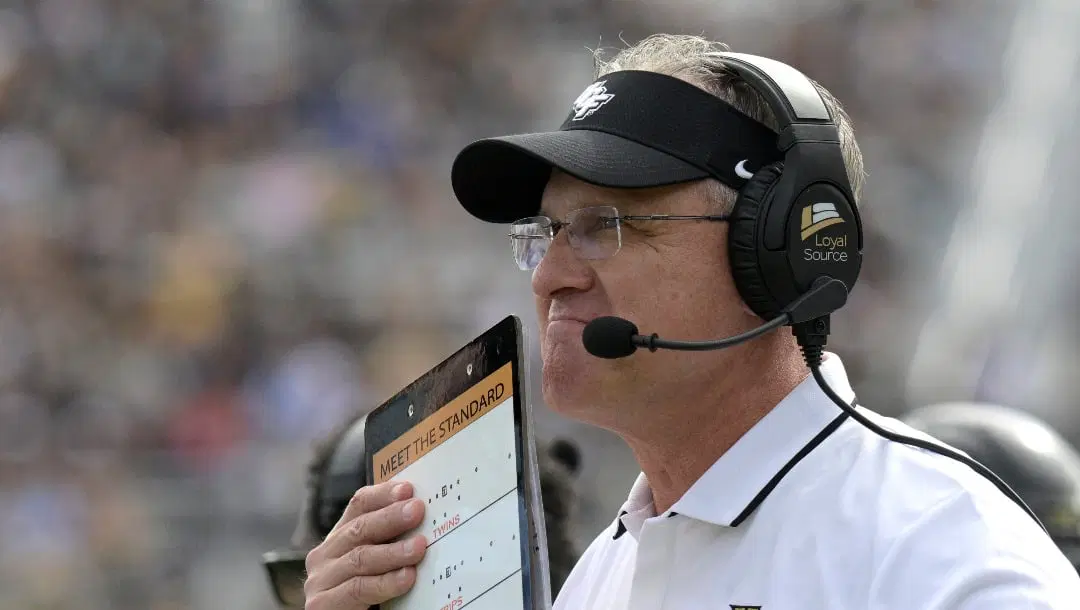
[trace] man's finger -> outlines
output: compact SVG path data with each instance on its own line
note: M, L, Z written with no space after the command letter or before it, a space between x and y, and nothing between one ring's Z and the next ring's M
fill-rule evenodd
M413 586L416 576L415 567L405 567L394 571L377 576L359 576L348 580L329 590L319 592L309 597L306 607L310 610L353 610L359 605L364 607L385 602L403 595Z
M401 482L387 481L380 484L362 487L353 495L341 516L330 533L334 532L344 525L349 523L361 515L381 509L397 501L404 500L412 497L413 489L411 484Z
M312 590L329 590L353 578L360 576L377 576L391 572L403 567L416 565L423 557L426 551L426 541L423 536L414 536L404 540L384 544L360 546L329 562L316 572L309 574L307 581Z
M419 524L423 516L424 506L422 501L414 498L403 502L397 502L375 511L360 515L355 519L329 535L319 546L319 555L323 558L336 558L344 555L357 547L385 543L405 533Z

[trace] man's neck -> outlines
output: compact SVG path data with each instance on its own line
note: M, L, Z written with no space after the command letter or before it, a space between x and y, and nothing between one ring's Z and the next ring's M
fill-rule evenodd
M808 376L808 372L797 352L777 363L775 352L770 355L769 350L748 350L746 357L720 382L708 382L686 394L687 399L678 404L653 405L641 411L650 421L635 422L634 429L620 431L620 435L628 443L649 483L658 515L666 511L725 453L751 428Z

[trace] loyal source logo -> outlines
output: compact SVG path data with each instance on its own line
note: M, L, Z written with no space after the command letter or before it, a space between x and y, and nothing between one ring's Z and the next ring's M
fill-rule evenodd
M838 212L834 203L815 203L805 206L802 211L800 227L801 231L801 238L804 243L811 240L804 249L804 260L810 261L833 262L846 262L849 254L843 249L847 247L847 235L833 236L823 236L819 234L822 229L845 222Z

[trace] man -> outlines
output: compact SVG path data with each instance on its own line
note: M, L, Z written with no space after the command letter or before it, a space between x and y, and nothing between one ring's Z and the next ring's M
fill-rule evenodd
M316 546L334 528L356 490L366 486L366 475L362 468L363 464L366 412L360 412L340 424L317 444L307 468L306 494L288 548L265 553L263 560L275 597L283 607L304 607L304 562L307 551ZM572 482L579 471L580 453L576 445L565 439L557 438L539 446L538 467L547 541L552 592L558 592L581 554L570 535L578 498ZM441 392L439 388L432 388L428 391Z
M1046 423L1033 415L1006 406L984 403L951 402L926 406L912 411L900 418L903 422L964 452L995 472L1029 505L1046 527L1051 537L1077 570L1080 571L1080 453Z
M727 337L758 326L762 321L734 281L728 230L736 195L778 173L776 120L757 93L723 65L725 46L696 36L650 36L599 67L597 79L575 100L560 131L493 139L471 144L455 160L452 179L456 195L467 211L485 221L512 224L515 261L532 275L540 328L544 400L559 413L612 430L629 443L642 471L614 522L588 547L555 601L556 610L659 610L693 608L944 610L1065 609L1080 600L1080 579L1036 522L988 481L962 463L875 435L841 411L813 381L790 332L772 331L730 350L706 352L643 351L617 361L593 358L581 344L585 322L607 314L630 319L650 333L673 339ZM423 510L405 486L374 486L358 492L335 533L306 558L310 574L330 574L306 591L308 610L361 608L408 591L423 553L409 541L384 543L417 523ZM851 193L859 196L864 167L849 121L834 98L821 94L834 123ZM820 372L841 399L855 400L839 357L828 354ZM860 413L895 430L911 429L861 408Z

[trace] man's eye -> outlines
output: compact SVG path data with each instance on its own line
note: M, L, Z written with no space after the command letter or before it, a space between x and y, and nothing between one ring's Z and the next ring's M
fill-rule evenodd
M597 217L585 219L581 224L581 233L585 235L594 235L614 226L608 219Z

